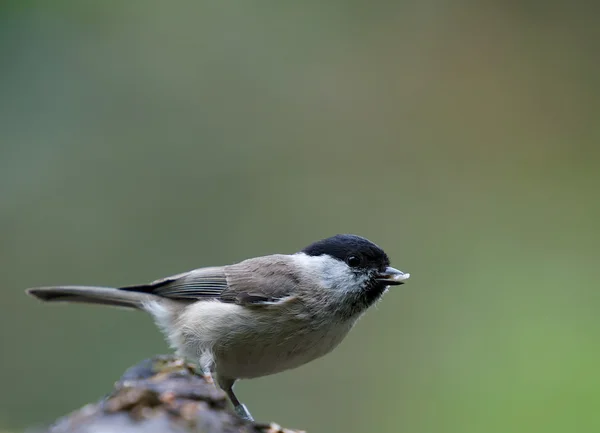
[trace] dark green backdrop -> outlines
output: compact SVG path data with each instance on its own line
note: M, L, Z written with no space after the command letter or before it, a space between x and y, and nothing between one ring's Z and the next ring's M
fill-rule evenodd
M125 368L150 355L169 350L147 316L89 306L44 306L23 295L28 286L69 283L120 285L139 283L200 266L230 263L253 255L295 251L315 239L348 231L371 238L388 250L394 265L413 274L410 284L393 289L333 354L295 371L240 384L237 390L257 418L316 432L504 433L600 432L600 293L598 280L600 196L598 8L540 2L489 2L476 6L464 1L433 0L408 2L157 2L11 1L0 5L0 429L12 432L50 420L102 395Z

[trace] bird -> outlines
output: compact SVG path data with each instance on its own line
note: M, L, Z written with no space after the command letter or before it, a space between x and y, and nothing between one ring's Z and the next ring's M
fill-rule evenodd
M238 415L246 420L254 420L249 410L234 394L236 380L262 377L298 367L329 353L344 339L360 317L388 291L389 287L404 284L410 275L390 266L390 260L382 248L365 238L350 234L339 234L315 242L293 254L275 254L250 258L234 264L199 268L144 284L117 288L74 285L29 288L28 294L43 301L97 304L136 309L149 313L176 353L196 365L205 376L215 382L227 395Z

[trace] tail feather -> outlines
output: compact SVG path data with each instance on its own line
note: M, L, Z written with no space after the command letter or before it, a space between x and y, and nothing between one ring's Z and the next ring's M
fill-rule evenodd
M97 287L87 286L58 286L56 287L46 287L32 288L27 290L28 294L43 301L50 302L71 302L106 305L129 308L142 309L144 303L149 301L156 296L150 294L126 291L114 288Z

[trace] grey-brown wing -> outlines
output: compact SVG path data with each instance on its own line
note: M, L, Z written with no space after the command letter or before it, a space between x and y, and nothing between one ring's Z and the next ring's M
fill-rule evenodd
M289 255L272 255L247 260L224 268L228 283L228 288L224 290L220 297L222 301L235 303L243 305L261 305L277 303L284 299L292 297L297 292L300 281L300 276Z
M202 268L158 280L146 285L123 287L121 290L149 293L168 298L192 301L198 299L217 299L223 302L234 303L242 305L258 305L273 304L291 296L296 292L300 279L290 257L285 255L273 255L246 260L237 264L222 267Z
M164 278L145 285L124 287L119 290L122 290L149 293L168 298L184 300L219 298L224 291L228 289L228 284L223 267L211 267L207 268L201 268L184 273Z

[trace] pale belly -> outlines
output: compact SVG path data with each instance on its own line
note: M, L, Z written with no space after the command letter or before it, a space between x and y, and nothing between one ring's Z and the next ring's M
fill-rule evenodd
M261 321L256 321L256 313L235 304L211 303L212 305L203 302L191 305L183 315L183 320L186 324L178 335L172 335L172 344L185 356L190 359L196 359L203 368L211 368L220 376L234 379L241 378L251 378L269 375L300 366L328 353L340 343L356 321L336 322L324 319L321 325L315 326L315 320L284 322L276 311L263 317Z
M274 330L269 334L262 333L258 335L247 334L230 340L227 344L214 348L213 354L215 361L217 374L225 377L238 378L250 378L268 375L295 368L307 363L328 353L336 347L343 339L351 328L349 324L342 324L331 327L311 330L303 329L297 329L291 332L287 332Z

